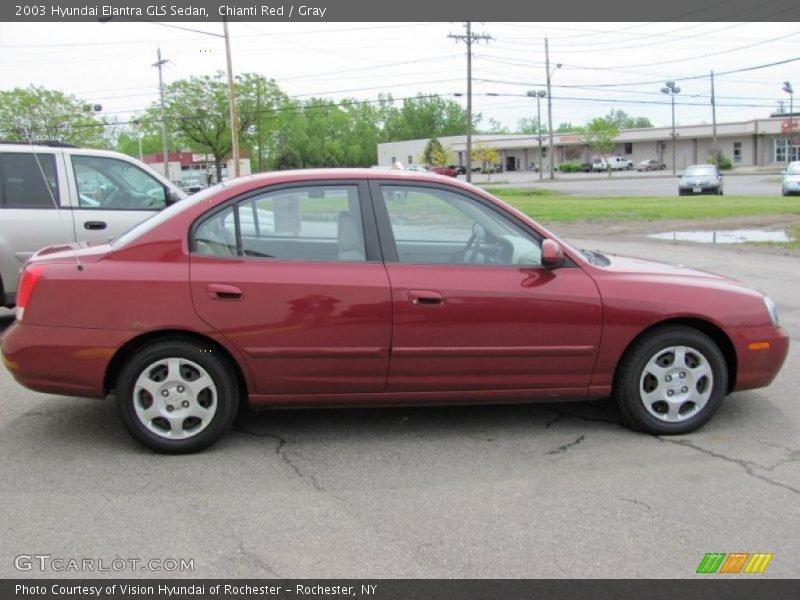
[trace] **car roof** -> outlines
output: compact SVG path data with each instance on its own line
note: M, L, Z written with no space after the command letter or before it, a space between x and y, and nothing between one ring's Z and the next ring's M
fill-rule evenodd
M399 182L446 183L453 186L474 190L475 186L453 178L431 172L422 172L399 170L388 170L365 168L326 168L322 169L307 169L276 171L250 175L224 181L224 187L230 189L235 188L248 189L270 184L286 183L308 181L365 179L374 180L395 180Z

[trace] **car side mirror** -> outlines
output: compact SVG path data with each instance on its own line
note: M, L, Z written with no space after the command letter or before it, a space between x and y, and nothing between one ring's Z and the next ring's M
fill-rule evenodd
M166 189L165 199L166 207L176 203L182 199L180 195L176 191L172 189Z
M565 259L563 252L559 244L555 241L551 239L545 239L542 244L542 253L541 258L543 266L551 269L563 266Z

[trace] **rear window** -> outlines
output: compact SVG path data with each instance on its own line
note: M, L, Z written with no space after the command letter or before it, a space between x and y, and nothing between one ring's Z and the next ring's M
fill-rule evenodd
M55 159L54 154L42 153L0 153L0 205L6 208L56 208L59 203L59 197Z

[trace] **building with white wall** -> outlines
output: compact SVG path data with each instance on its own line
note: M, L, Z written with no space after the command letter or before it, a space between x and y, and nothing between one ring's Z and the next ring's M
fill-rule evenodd
M787 149L789 160L800 160L800 118L774 118L717 124L717 147L737 166L776 166L787 162ZM672 131L670 127L621 130L616 139L614 149L607 154L625 156L635 163L648 159L659 160L672 168ZM481 135L473 135L473 145L480 144L496 149L500 155L500 163L503 171L534 171L539 161L539 141L536 135ZM675 167L681 170L690 164L705 163L713 148L713 132L711 124L676 126ZM587 145L579 133L565 133L553 135L554 165L565 162L588 163L600 155ZM378 161L380 166L391 166L395 160L405 164L416 162L426 146L428 139L384 143L378 145ZM439 139L452 155L452 165L466 166L466 136L450 136ZM545 169L548 164L549 140L545 134L542 138L542 163ZM474 167L483 166L475 162Z

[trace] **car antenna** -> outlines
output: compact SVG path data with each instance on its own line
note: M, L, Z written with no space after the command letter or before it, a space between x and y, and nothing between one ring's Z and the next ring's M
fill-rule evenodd
M29 132L26 132L26 136L44 183L57 214L63 231L68 244L72 250L78 271L83 271L83 267L76 249L72 245L68 231L63 219L63 215L53 193L53 190L42 167L38 154L34 146L34 142L30 136ZM58 177L58 171L56 168L55 176Z

